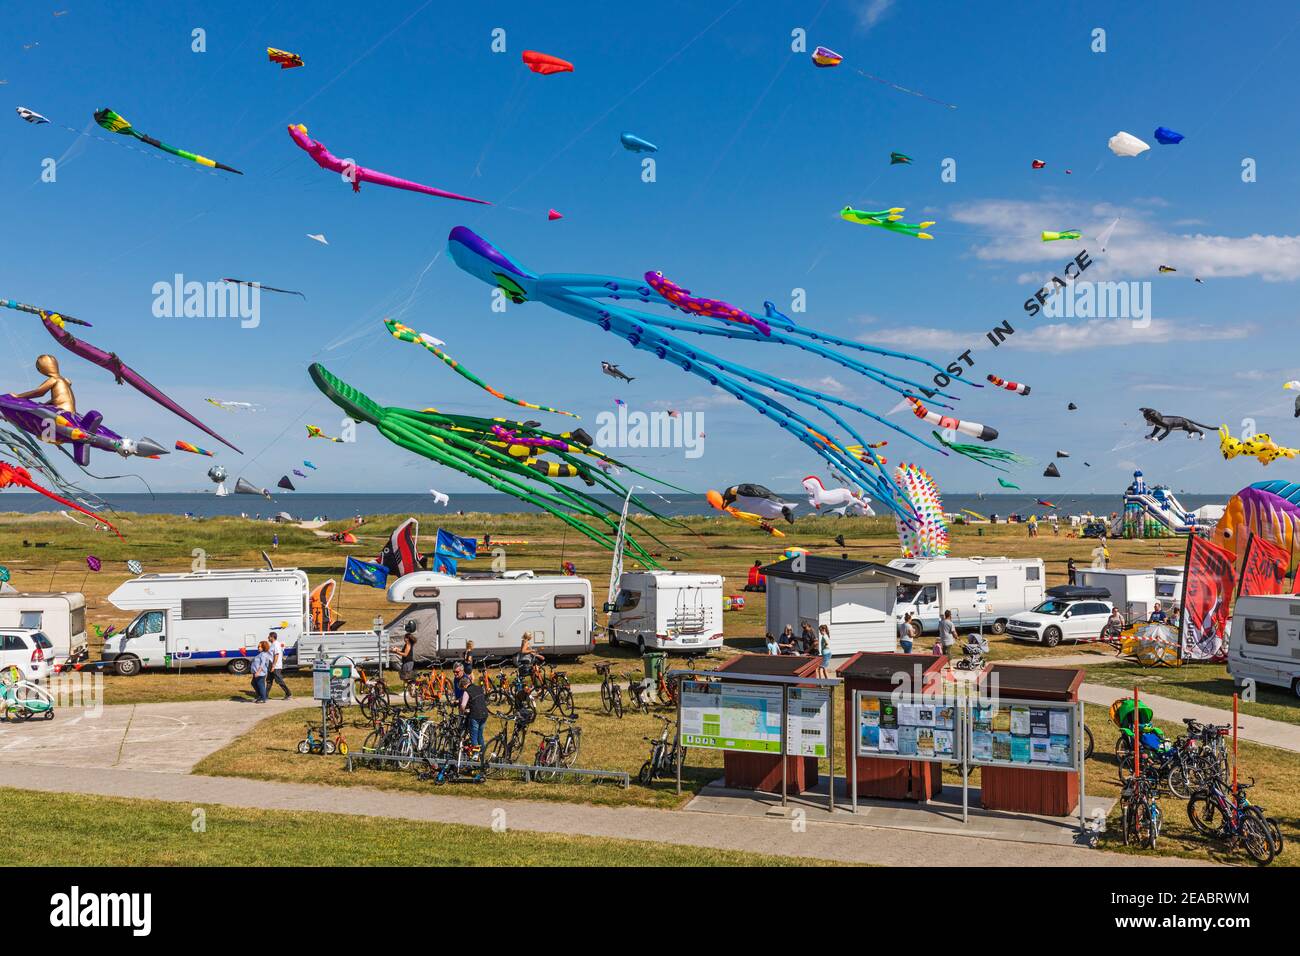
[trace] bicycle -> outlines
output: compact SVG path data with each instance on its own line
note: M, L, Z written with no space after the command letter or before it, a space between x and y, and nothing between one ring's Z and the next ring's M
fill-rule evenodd
M485 773L490 772L494 764L516 764L523 753L529 726L532 720L531 716L526 720L516 713L502 716L503 724L502 729L486 743L481 752L481 765Z
M306 735L304 739L299 741L296 749L299 754L331 755L337 753L344 756L349 752L347 743L338 728L334 727L329 728L336 731L333 737L317 735L315 724L310 722L305 725L306 729Z
M377 716L387 714L391 707L388 689L380 673L374 679L368 678L363 670L358 669L353 685L353 695L364 717L368 720L373 720Z
M606 714L612 714L621 719L623 714L622 690L612 675L612 663L607 662L595 664L595 669L601 677L601 696L602 708Z
M1188 800L1187 809L1189 821L1199 833L1224 839L1232 849L1241 844L1255 861L1265 865L1270 863L1280 849L1282 837L1279 830L1274 837L1276 825L1267 819L1259 808L1250 805L1244 792L1254 786L1253 777L1250 783L1238 783L1232 789L1216 776L1210 780L1207 788L1196 793ZM1217 814L1219 823L1214 822Z
M1162 812L1157 799L1159 780L1155 773L1144 769L1142 772L1125 780L1121 796L1121 817L1123 841L1126 846L1132 844L1149 849L1155 848L1162 822Z
M669 730L674 722L660 715L651 715L657 720L661 721L663 725L660 736L654 738L642 737L650 746L650 757L643 764L638 772L638 782L648 787L656 777L670 777L675 775L679 752L679 746L676 734L670 735Z
M639 678L634 673L630 672L622 675L628 679L628 690L631 706L636 710L644 714L650 713L651 705L649 698L650 680L646 678Z
M580 745L581 732L572 718L547 716L555 725L553 733L535 732L541 739L534 761L534 767L557 768L570 768L575 764ZM540 780L554 779L558 774L538 772L533 775Z

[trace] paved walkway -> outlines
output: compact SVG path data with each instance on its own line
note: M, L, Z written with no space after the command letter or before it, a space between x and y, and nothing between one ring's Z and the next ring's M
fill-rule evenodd
M809 822L798 828L789 821L668 810L530 801L499 801L441 793L426 795L389 792L360 787L335 787L114 769L6 766L0 779L4 785L40 791L165 800L193 806L218 804L232 807L308 811L490 827L503 823L508 830L603 837L821 859L860 864L950 866L969 865L974 861L996 862L1000 866L1071 866L1124 867L1194 865L1194 861L1107 853L1074 846L1031 845L942 834Z
M1300 726L1250 715L1238 714L1239 739L1262 744L1293 752L1300 752ZM1159 721L1179 722L1185 717L1194 719L1202 723L1232 724L1231 711L1186 702L1143 692L1139 698L1151 707ZM1084 683L1080 690L1081 698L1087 703L1109 707L1112 702L1126 693L1122 689L1110 686Z

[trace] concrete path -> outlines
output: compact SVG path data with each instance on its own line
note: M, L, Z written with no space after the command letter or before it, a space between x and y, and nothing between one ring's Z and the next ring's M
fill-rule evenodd
M207 755L224 747L265 718L289 709L313 707L310 698L295 698L287 702L277 697L263 705L235 700L100 706L93 708L62 708L52 722L38 719L18 724L0 723L0 783L8 777L14 764L80 768L103 768L186 774Z
M249 808L307 811L489 827L504 825L508 830L593 836L831 860L848 863L889 865L966 866L977 860L1002 866L1072 866L1125 867L1191 865L1195 862L1164 857L1112 854L1079 847L1021 844L952 835L813 822L794 825L791 821L641 808L617 808L550 802L488 800L442 792L428 795L388 792L361 787L336 787L86 767L5 766L0 783L28 790L164 800L192 806L215 805Z
M1250 715L1238 714L1239 738L1293 752L1300 752L1300 726ZM1186 702L1143 692L1140 699L1152 708L1159 720L1178 723L1185 717L1204 723L1232 724L1231 711ZM1112 702L1126 693L1122 689L1109 686L1084 683L1080 689L1081 698L1087 703L1109 707Z

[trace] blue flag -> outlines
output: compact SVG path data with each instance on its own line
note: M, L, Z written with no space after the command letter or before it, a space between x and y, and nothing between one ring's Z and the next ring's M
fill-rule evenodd
M473 538L466 538L453 534L442 529L438 529L434 554L473 561L476 557L477 547L477 540Z
M362 561L352 557L347 557L343 577L343 582L359 584L381 589L386 588L388 573L387 569L381 565Z
M435 571L449 575L454 576L458 573L458 568L457 559L445 554L439 553L435 555Z

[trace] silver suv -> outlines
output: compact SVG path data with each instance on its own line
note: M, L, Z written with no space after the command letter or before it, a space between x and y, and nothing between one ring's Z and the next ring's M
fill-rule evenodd
M1029 611L1019 612L1008 621L1006 633L1014 639L1038 641L1049 647L1055 647L1063 641L1094 640L1100 636L1113 610L1109 591L1103 588L1064 585L1047 589L1048 599Z

